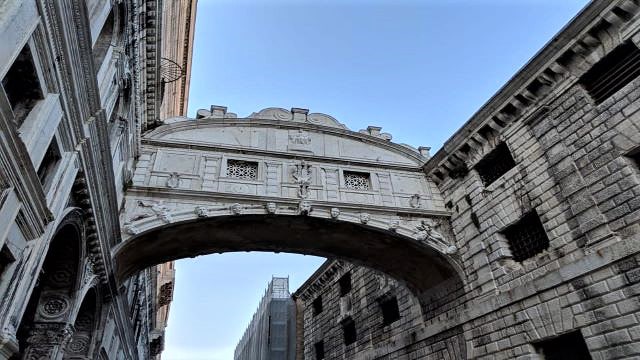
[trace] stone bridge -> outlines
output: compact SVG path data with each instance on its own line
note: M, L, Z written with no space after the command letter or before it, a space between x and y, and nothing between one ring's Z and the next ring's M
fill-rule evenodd
M431 288L450 279L460 280L460 266L444 203L436 186L421 170L428 157L428 147L419 149L391 142L391 136L375 126L357 132L349 130L331 116L298 109L269 108L240 119L222 107L214 106L209 110L199 110L196 119L174 118L166 120L165 124L144 135L136 169L126 193L126 202L121 214L123 241L113 251L120 280L150 265L197 255L235 251L259 251L288 252L338 258L380 270L402 281L417 292Z

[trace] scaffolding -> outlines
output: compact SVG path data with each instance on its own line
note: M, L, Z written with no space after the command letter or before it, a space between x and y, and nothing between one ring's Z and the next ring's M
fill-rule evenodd
M295 304L289 291L289 277L272 277L259 304L258 308L254 314L250 323L246 329L234 352L234 360L295 360Z

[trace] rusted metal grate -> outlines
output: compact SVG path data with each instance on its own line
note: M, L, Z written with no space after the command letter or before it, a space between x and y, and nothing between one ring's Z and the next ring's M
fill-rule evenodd
M499 178L515 166L515 162L506 144L504 142L499 144L481 160L476 164L475 168L478 172L485 186L489 185Z
M509 243L513 259L520 262L542 252L549 247L549 240L537 213L533 211L525 215L517 222L507 228L502 232L507 239Z
M231 178L250 180L257 180L258 168L258 163L239 160L233 160L229 159L227 163L227 176Z
M640 74L640 50L630 41L620 45L600 60L589 70L581 77L580 82L592 98L596 104L600 104L605 100L628 84Z

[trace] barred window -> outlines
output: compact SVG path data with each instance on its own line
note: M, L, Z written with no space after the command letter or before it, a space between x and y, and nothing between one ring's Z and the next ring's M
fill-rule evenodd
M506 144L503 142L498 145L480 161L476 164L475 168L478 172L485 186L489 185L495 181L515 166L515 162Z
M227 177L239 179L253 180L257 180L258 168L258 162L253 162L238 160L231 160L231 159L227 161Z
M502 232L508 241L514 260L520 262L542 252L549 247L549 240L537 212L534 210L525 215L516 223L508 227Z
M345 171L344 173L345 187L349 189L362 190L370 190L370 175L367 173Z
M580 360L591 360L592 358L584 339L580 331L575 331L533 344L538 353L544 356L544 359L553 360L573 359Z
M617 47L599 61L581 77L580 82L591 96L596 104L600 104L640 75L640 50L630 40Z

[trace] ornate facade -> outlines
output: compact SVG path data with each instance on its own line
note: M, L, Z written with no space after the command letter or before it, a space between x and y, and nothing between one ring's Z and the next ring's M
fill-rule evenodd
M0 353L0 359L155 359L162 349L164 328L171 298L173 273L171 263L145 270L120 283L115 281L110 249L121 241L118 214L138 156L140 133L156 126L161 114L183 115L186 101L196 1L114 0L8 0L0 3L0 76L2 83L0 94ZM167 72L164 58L179 65L177 71ZM171 18L171 28L162 19L167 16Z
M583 358L630 358L640 356L638 319L640 284L640 78L640 6L633 0L593 1L431 157L427 149L396 144L377 126L354 132L330 116L301 109L267 108L242 119L218 105L198 112L195 120L184 117L195 6L194 2L14 0L0 4L2 88L0 95L0 271L0 357L5 358L151 358L160 354L173 285L172 259L231 251L282 251L333 257L298 293L299 358L566 358L566 349Z

